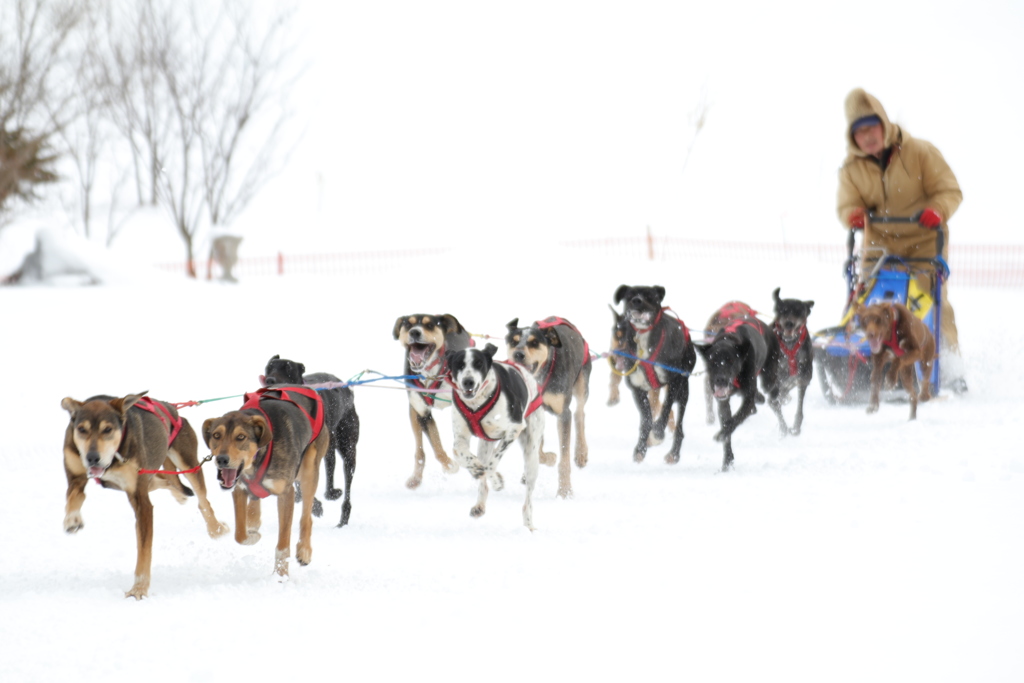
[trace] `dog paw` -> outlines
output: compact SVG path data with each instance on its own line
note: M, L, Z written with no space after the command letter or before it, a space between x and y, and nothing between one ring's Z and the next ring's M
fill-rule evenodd
M230 529L229 525L218 521L216 526L208 527L208 532L211 538L216 539L229 533Z
M869 404L866 410L866 414L871 414L876 413L879 409L879 405L877 404Z
M470 512L470 516L476 518L483 516L485 512L484 506L480 505L476 505L471 508Z
M489 476L489 480L492 488L495 491L500 491L504 489L504 480L501 474L495 471L493 474Z
M137 600L141 600L148 596L148 585L141 585L137 583L130 590L125 593L125 598L132 597Z
M333 488L329 488L324 492L325 499L329 501L333 501L337 500L342 497L343 493L342 489Z
M608 399L607 406L611 407L617 405L620 401L620 397L616 396Z
M408 489L415 489L419 487L422 481L420 477L413 476L408 479L405 484Z
M680 460L680 453L672 453L670 452L664 456L665 463L672 465L677 464Z
M304 544L300 542L296 547L296 559L302 567L310 564L312 555L312 547L308 544Z
M646 451L639 449L635 449L633 454L633 458L634 462L638 463L642 463L644 460L646 455Z
M253 545L259 542L261 536L258 532L254 531L250 531L244 540L239 541L240 544L245 545Z
M442 468L446 474L456 474L459 470L459 464L453 460L450 460L446 463L442 463Z
M318 518L322 517L323 513L323 507L322 502L318 499L314 497L312 508L312 515Z
M789 434L793 435L794 436L799 436L801 432L801 428L797 426L793 427L789 429Z
M563 499L573 498L573 492L570 486L559 486L557 492L557 496Z
M79 531L84 527L84 520L79 510L66 515L64 522L64 529L66 533L71 534L77 533Z
M557 456L553 453L541 451L539 455L539 463L548 466L554 466L557 460Z
M587 450L583 450L575 454L575 463L578 468L584 468L588 464L589 458L589 454Z

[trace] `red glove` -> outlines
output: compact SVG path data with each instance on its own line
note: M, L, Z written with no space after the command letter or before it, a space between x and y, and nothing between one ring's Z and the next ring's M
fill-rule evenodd
M849 215L847 221L851 229L863 229L865 226L865 221L866 215L863 208L857 207Z
M942 217L931 208L926 208L916 216L917 221L921 227L929 229L936 229L942 224Z

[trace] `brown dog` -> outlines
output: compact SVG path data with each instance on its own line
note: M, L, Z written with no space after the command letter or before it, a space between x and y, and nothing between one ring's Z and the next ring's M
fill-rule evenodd
M311 561L312 511L320 463L330 444L330 430L323 428L323 405L316 391L305 386L276 385L246 394L242 409L204 421L202 433L218 468L218 479L223 490L232 490L235 513L235 539L239 544L250 545L260 541L260 500L272 494L278 497L279 534L275 557L275 571L280 576L287 576L291 531L295 501L294 481L298 480L302 496L299 539L296 549L296 558L303 567Z
M422 435L426 432L436 458L446 473L452 474L458 471L458 464L445 452L433 414L433 410L447 408L451 400L435 396L444 386L442 378L447 372L445 357L448 351L460 351L470 347L470 335L452 314L413 314L397 318L393 330L393 337L403 346L405 353L404 374L429 378L425 382L417 379L408 381L412 388L408 393L410 420L415 440L414 471L406 483L407 488L414 489L421 485L425 462L425 454Z
M890 364L886 379L886 387L895 387L897 375L910 397L910 420L915 419L918 400L925 402L931 398L930 380L935 352L935 341L927 326L902 304L889 302L876 304L866 307L858 303L857 313L859 324L870 347L872 356L871 391L867 413L875 413L879 407L879 396L884 366ZM920 397L914 386L914 367L917 362L921 363L922 371Z
M125 594L140 600L147 595L151 577L153 509L149 496L151 489L168 488L180 504L195 492L210 536L216 538L230 529L217 520L207 497L203 473L198 467L196 434L188 422L179 416L173 405L144 398L145 392L120 398L96 396L81 402L66 396L60 404L71 416L64 441L64 466L68 482L64 528L67 533L76 533L84 527L81 509L85 499L85 487L89 479L95 479L101 486L124 491L136 515L137 557L134 586ZM184 471L193 489L185 488L176 474L154 471Z

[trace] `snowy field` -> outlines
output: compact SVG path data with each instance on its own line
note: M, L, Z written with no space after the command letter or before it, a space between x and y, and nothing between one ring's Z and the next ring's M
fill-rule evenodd
M772 292L817 301L810 324L815 330L837 322L844 290L838 268L806 264L622 263L547 252L556 267L467 250L438 267L357 278L251 280L232 286L155 278L136 286L0 288L6 389L0 396L8 482L0 503L0 678L4 681L222 681L233 675L255 680L371 680L1018 681L1024 676L1024 548L1024 457L1014 431L1021 425L1024 331L1015 314L1018 292L952 288L971 392L921 405L917 422L907 423L907 404L884 404L878 414L826 405L816 381L809 394L802 436L779 439L771 412L763 408L736 431L736 471L720 473L722 452L704 421L702 389L694 379L681 463L669 467L662 458L668 443L651 449L643 465L630 459L639 417L628 396L618 407L606 407L609 373L604 361L596 363L586 412L591 464L572 472L574 499L557 499L555 469L542 468L534 498L535 533L522 527L521 452L513 446L501 467L510 486L492 495L484 518L469 518L476 487L469 474L444 475L429 452L424 483L414 492L403 486L414 464L405 392L380 386L355 388L362 428L350 526L338 530L339 502L328 502L313 531L313 561L280 584L272 574L277 503L264 504L262 540L254 547L208 538L193 498L181 507L164 491L157 491L151 595L141 603L125 598L135 561L134 520L124 495L89 484L81 533L64 534L63 398L138 392L175 402L237 395L255 389L266 360L275 353L347 379L364 369L400 374L403 354L390 333L398 315L451 312L473 333L503 335L505 322L561 315L576 323L596 351L607 350L611 295L619 284L663 284L671 307L692 327L700 327L716 307L735 297L770 312ZM204 470L216 516L234 526L230 500L208 464ZM239 398L182 409L193 425L239 407ZM451 445L450 410L438 419L446 445ZM547 443L556 443L553 420L547 420Z

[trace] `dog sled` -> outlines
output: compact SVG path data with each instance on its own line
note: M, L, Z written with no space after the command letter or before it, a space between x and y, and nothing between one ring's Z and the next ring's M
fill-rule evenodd
M942 284L949 276L949 268L942 256L944 241L944 231L936 229L936 256L927 258L905 258L890 254L882 247L863 247L855 254L855 231L851 230L847 242L847 258L844 268L848 292L840 324L816 332L813 337L815 371L826 400L832 404L867 402L870 392L871 350L862 332L854 326L854 320L857 304L869 305L886 302L902 303L929 328L936 341L937 356L932 368L931 385L933 394L938 395L939 389L941 306ZM917 223L914 218L881 217L872 215L867 218L874 223Z

